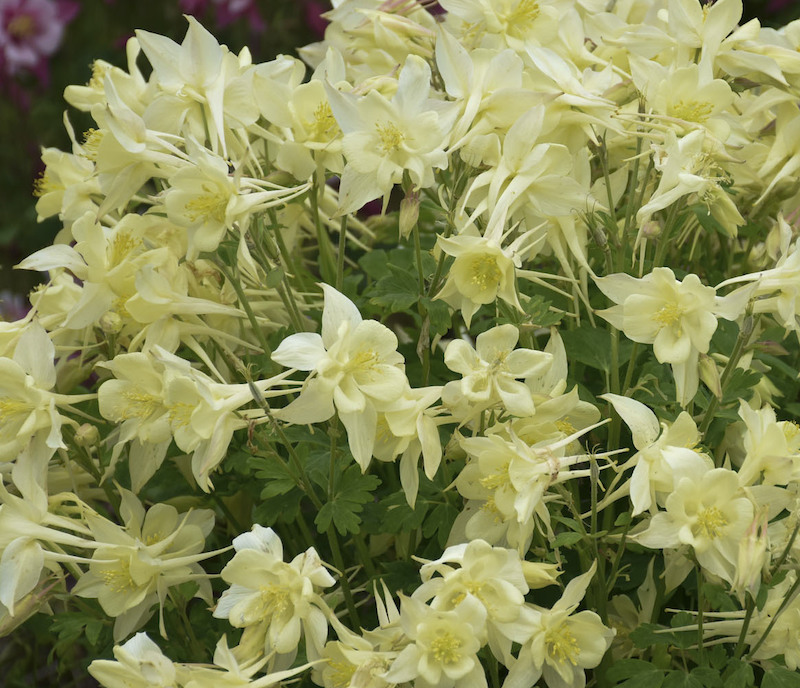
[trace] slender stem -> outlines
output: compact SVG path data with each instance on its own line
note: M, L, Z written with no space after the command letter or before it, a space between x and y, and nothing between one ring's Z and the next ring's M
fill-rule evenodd
M232 275L222 260L216 260L215 264L229 282L236 292L238 299L250 322L252 328L261 346L264 353L269 356L272 351L245 294L239 281L234 279Z
M353 536L353 540L359 553L360 558L363 563L365 572L369 578L373 578L378 574L373 564L371 556L363 535L361 531L360 531Z
M332 523L327 530L327 535L333 556L335 565L339 571L340 577L340 584L344 595L345 601L351 621L353 624L353 630L357 632L361 628L361 624L359 616L346 574L344 561L342 555L340 546L335 529Z
M733 658L737 659L741 657L743 653L745 645L745 640L755 608L755 600L750 596L748 596L746 604L746 610L743 622L738 638Z
M348 216L344 214L341 218L338 248L337 250L338 256L336 279L336 289L341 292L343 287L345 256L346 240L347 222Z
M336 269L332 255L332 250L329 236L322 224L318 203L318 191L316 183L309 196L317 235L320 254L320 269L323 279L329 284L335 283Z
M696 562L697 590L698 616L698 664L704 665L704 637L703 633L704 619L704 608L705 602L703 588L704 580L701 566Z

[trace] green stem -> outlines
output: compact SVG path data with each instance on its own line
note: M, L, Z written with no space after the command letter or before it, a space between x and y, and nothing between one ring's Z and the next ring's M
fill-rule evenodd
M311 208L318 240L320 256L320 268L321 274L326 283L331 284L335 283L336 267L333 258L330 238L322 223L318 203L318 191L316 181L314 187L311 191L310 198Z
M267 356L271 355L272 351L252 309L239 281L235 280L225 264L220 260L216 260L215 264L229 282L234 289L241 305L261 346L263 351Z
M697 588L698 616L698 664L702 666L704 663L704 639L703 635L704 617L704 608L705 602L703 590L703 575L701 566L696 562Z
M336 567L340 575L339 581L344 595L345 601L354 631L358 632L361 627L361 623L347 576L339 542L334 526L331 524L327 531L327 535Z
M336 280L336 284L335 284L337 291L341 292L343 287L346 242L347 220L348 216L344 214L341 218L340 226L339 241L337 251L337 256L338 260L337 265Z

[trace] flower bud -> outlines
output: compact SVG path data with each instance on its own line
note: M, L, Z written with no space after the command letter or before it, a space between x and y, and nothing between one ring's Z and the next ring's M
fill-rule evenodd
M99 325L102 331L106 334L118 334L121 330L123 325L121 316L116 311L107 311L99 320Z

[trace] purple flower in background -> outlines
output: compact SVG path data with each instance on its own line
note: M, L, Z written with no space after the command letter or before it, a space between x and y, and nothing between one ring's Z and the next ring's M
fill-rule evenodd
M181 11L187 14L198 15L204 14L210 6L215 7L217 27L222 28L241 18L247 18L252 33L261 33L267 28L253 0L180 0Z
M0 67L7 75L14 75L22 71L35 72L41 78L46 78L47 58L55 52L60 45L66 25L73 19L79 8L79 3L66 0L0 0Z

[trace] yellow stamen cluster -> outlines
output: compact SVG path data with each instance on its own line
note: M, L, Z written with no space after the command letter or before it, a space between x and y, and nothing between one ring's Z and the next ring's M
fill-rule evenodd
M123 410L120 417L124 420L134 418L148 418L162 411L163 407L161 399L155 395L135 390L126 390L121 394L129 403Z
M353 676L357 667L349 662L330 662L329 665L332 670L329 676L331 682L332 688L349 688Z
M33 195L38 198L55 191L64 190L64 186L54 182L45 170L34 182Z
M700 511L697 517L696 524L701 533L707 538L713 539L721 536L723 528L729 524L728 520L718 507L712 506Z
M405 140L405 136L401 130L392 121L385 124L375 124L380 142L379 149L385 155L398 151Z
M478 256L472 260L470 267L470 281L481 289L496 288L500 281L501 276L501 272L496 260L493 256Z
M577 665L577 657L580 652L576 639L565 622L554 628L548 629L545 635L545 640L548 654L556 661L560 663L568 662L574 666Z
M267 585L259 587L262 609L262 618L266 619L275 615L280 616L290 608L291 604L289 593L284 586L276 585Z
M199 219L205 222L212 220L220 223L224 223L226 218L226 213L229 197L217 189L211 189L204 185L203 188L207 193L197 197L188 202L185 207L185 213L190 222L197 222Z
M104 135L103 131L91 128L84 132L84 141L82 145L83 152L82 156L91 161L96 161L99 147Z
M668 327L673 325L679 321L685 311L685 309L676 303L669 303L651 316L652 320L664 327Z
M311 138L320 141L329 141L336 138L341 132L330 107L329 103L323 102L318 105L313 114L313 121L310 126Z
M671 112L672 116L686 121L698 123L704 123L709 118L713 111L713 105L707 102L691 100L685 101L681 99L671 107Z
M116 266L122 263L132 250L140 244L139 240L133 237L128 232L122 231L118 231L115 235L111 243L108 255L109 267Z
M528 30L533 23L538 17L540 13L539 3L535 0L520 0L516 7L505 17L509 29L519 32Z
M130 564L126 561L121 561L118 568L103 570L100 575L105 585L114 593L122 593L135 590L137 586L130 576Z
M462 640L456 637L448 631L442 629L430 643L430 651L434 658L439 662L446 665L454 664L460 661L461 657L461 652L459 651L463 644Z
M19 14L10 20L6 28L7 33L11 36L17 39L28 39L36 33L36 22L33 16L26 14Z

